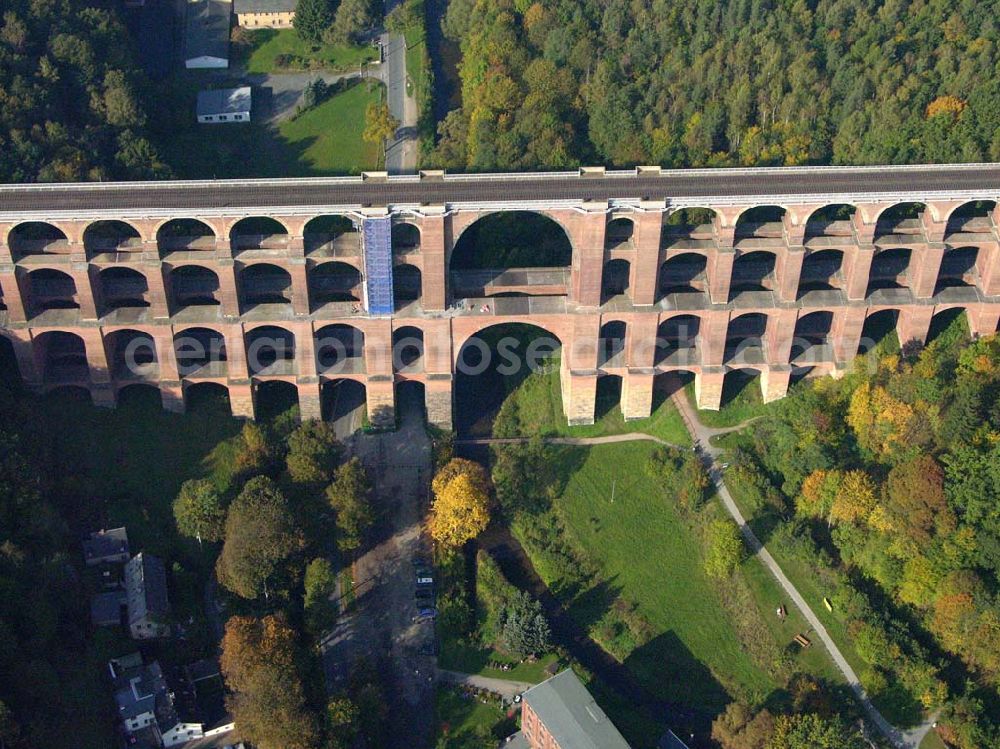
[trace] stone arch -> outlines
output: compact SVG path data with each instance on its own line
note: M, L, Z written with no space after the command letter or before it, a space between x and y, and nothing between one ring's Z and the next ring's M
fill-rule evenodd
M993 216L997 205L996 201L988 200L986 201L971 201L958 206L949 214L945 235L956 233L991 233L994 226Z
M132 268L117 266L102 268L99 273L99 280L103 304L106 310L112 310L122 308L146 308L150 306L148 279L144 274Z
M228 357L225 336L219 331L212 328L195 326L176 331L173 337L173 346L179 374L185 377L195 376L204 377L224 377L228 372Z
M33 338L33 344L37 369L45 383L90 382L90 370L85 341L80 335L66 331L46 331Z
M29 291L28 298L31 309L36 313L54 309L80 309L80 304L75 281L71 276L63 271L52 268L38 268L27 273L25 277Z
M116 379L134 379L138 378L155 379L158 371L156 343L151 335L144 331L133 329L117 329L106 334L104 341L112 376Z
M831 358L832 351L821 350L830 346L834 320L833 312L824 310L812 312L799 317L796 322L790 354L792 360L807 354L811 359L822 359Z
M294 333L286 328L275 325L260 325L244 332L248 368L252 376L295 374L296 345Z
M215 230L206 222L192 218L174 218L166 220L157 227L156 234L157 247L161 255L173 251L186 251L197 250L214 251L217 236Z
M620 320L613 320L604 323L600 329L598 343L598 367L626 367L625 356L627 333L627 322Z
M850 204L828 204L817 209L807 218L804 235L806 240L811 238L824 236L849 237L853 236L853 218L857 208Z
M422 296L422 273L418 267L408 264L395 265L393 272L393 295L397 308L410 302L419 301Z
M293 409L299 410L299 397L298 388L295 383L282 380L268 380L253 383L255 415L258 420L270 420Z
M635 222L631 217L625 216L610 216L605 231L605 249L610 250L623 245L627 245L631 243L635 229Z
M8 309L5 298L4 293L5 295L5 290L1 282L0 285L0 311L5 311Z
M859 343L859 354L866 353L884 342L891 348L897 350L900 346L898 329L900 310L891 308L885 308L870 313L866 316Z
M664 214L663 225L663 237L682 237L691 238L699 236L709 239L714 235L716 225L718 221L718 214L714 209L707 207L688 207L669 212Z
M780 238L784 236L784 218L787 210L783 207L775 205L753 206L740 213L735 224L735 232L734 236L736 240L751 238Z
M559 220L542 212L530 211L491 212L478 218L458 234L448 258L448 270L492 270L516 267L569 267L572 263L573 249L569 233Z
M251 308L257 305L266 304L291 304L292 280L290 273L286 269L271 263L254 263L241 268L238 275L240 294L240 299L245 308Z
M182 308L190 306L209 306L221 304L220 281L216 272L203 266L191 264L174 267L169 272L168 278L173 305L177 308Z
M733 264L730 288L730 299L743 292L768 291L774 288L775 278L776 254L766 251L755 251L739 254Z
M363 330L351 325L338 323L325 326L316 330L314 334L314 345L318 371L327 374L331 372L356 373L365 371L365 338Z
M406 370L413 371L422 370L424 351L424 334L422 330L414 326L402 326L393 330L392 337L392 358L394 370Z
M57 226L51 223L39 221L26 221L13 226L7 234L7 243L15 261L31 255L66 254L70 251L69 241L65 232Z
M740 397L747 388L754 387L755 381L763 397L762 369L750 366L741 366L728 369L724 376L721 396L720 407L724 407Z
M323 420L338 422L349 420L356 423L346 424L345 432L350 433L361 427L362 418L359 416L365 412L367 398L367 388L363 382L351 379L332 379L323 382L321 388L321 413Z
M205 382L185 382L183 386L183 394L186 411L194 413L205 411L231 413L231 408L229 388L220 382L203 381Z
M104 253L131 252L142 251L142 238L141 233L134 225L122 220L98 220L87 225L83 232L82 238L87 258Z
M0 330L0 383L14 390L20 390L23 383L23 378L27 373L22 373L14 347L14 342Z
M397 221L392 223L391 234L391 245L394 254L403 254L420 251L422 235L419 227L414 223L407 221Z
M669 258L660 266L659 275L659 290L661 297L674 293L705 293L708 287L707 276L707 256L700 253L686 252Z
M926 344L930 344L939 338L961 318L963 331L963 338L967 339L971 336L967 309L961 305L938 310L932 317L928 329Z
M66 399L72 402L89 404L87 405L93 405L93 398L89 386L78 384L61 383L52 385L45 388L45 394L47 398L60 399Z
M657 330L657 336L656 365L688 365L700 363L700 337L702 320L698 315L681 314L669 317L660 323Z
M308 271L308 280L309 292L313 305L317 306L332 302L361 302L361 292L362 277L358 269L349 264L335 261L330 261L314 265Z
M426 424L427 416L427 399L426 386L424 382L412 379L402 379L394 382L394 394L397 414L402 414L407 408L418 409L422 419Z
M909 271L912 255L911 249L898 247L877 251L872 259L866 296L878 290L905 288L909 287Z
M290 232L289 227L279 219L265 216L244 217L232 224L229 230L229 237L231 248L234 253L245 250L276 248L286 247Z
M305 251L309 253L327 250L332 252L341 240L349 240L348 235L354 235L354 239L358 241L358 230L354 221L347 216L336 214L323 214L312 218L303 225L303 238ZM360 250L360 244L356 243L352 249Z
M900 202L884 208L878 215L876 221L875 239L888 235L905 234L920 235L923 231L922 216L926 208L926 204L919 202Z
M828 249L810 252L804 258L800 275L797 298L801 298L803 294L813 291L824 291L842 288L843 282L843 262L844 254L842 250Z
M602 278L602 297L605 302L616 296L625 295L629 292L631 269L631 263L627 260L618 258L609 261L604 264Z
M150 382L127 382L116 384L116 396L119 407L133 405L137 406L144 405L150 406L154 404L162 405L161 392L157 385Z
M757 312L744 314L731 318L728 324L724 360L728 362L732 360L749 363L758 363L758 356L762 362L764 341L767 330L768 319L766 314Z
M940 293L944 288L961 287L975 287L978 283L977 261L980 249L971 246L946 249L942 257L934 293Z

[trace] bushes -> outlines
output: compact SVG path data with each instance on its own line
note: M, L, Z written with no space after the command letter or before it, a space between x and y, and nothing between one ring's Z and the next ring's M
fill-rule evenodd
M742 561L745 555L745 550L739 530L735 524L730 519L716 519L710 524L707 530L707 545L705 563L705 571L710 577L721 578L729 577Z
M550 646L550 630L539 603L527 593L519 590L508 582L491 556L481 549L476 556L476 590L480 616L480 636L485 646L496 646L512 655L521 658L531 655L537 655L548 650Z
M701 507L707 499L711 481L707 469L697 454L672 447L659 447L652 455L647 466L648 472L665 486L670 487L680 507L688 511L695 511Z

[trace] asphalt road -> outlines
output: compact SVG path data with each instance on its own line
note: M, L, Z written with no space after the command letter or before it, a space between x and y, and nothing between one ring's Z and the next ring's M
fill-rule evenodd
M752 200L791 195L800 198L813 195L825 202L838 195L855 200L883 196L889 199L995 199L1000 193L1000 164L949 166L763 169L673 170L657 175L624 173L600 177L530 173L500 175L450 176L420 180L412 176L382 179L342 178L125 183L82 183L70 185L0 185L0 219L67 215L83 217L107 211L119 215L167 215L178 210L221 212L251 208L309 212L315 209L354 208L366 206L543 203L615 200L665 199Z

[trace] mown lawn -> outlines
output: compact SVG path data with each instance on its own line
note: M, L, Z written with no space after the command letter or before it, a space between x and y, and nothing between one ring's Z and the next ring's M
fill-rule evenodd
M763 698L776 686L771 678L754 664L740 646L736 633L702 567L699 542L645 468L653 447L636 442L575 449L586 453L555 504L569 538L601 570L602 584L581 593L570 603L570 615L588 631L605 613L610 602L619 595L631 600L652 626L653 638L627 655L623 662L651 692L671 702L689 706L705 718L720 712L736 693ZM559 587L557 580L545 580L550 587Z
M382 86L359 82L299 116L282 122L279 127L280 142L302 171L311 174L356 174L362 171L377 168L381 157L380 148L363 140L362 136L365 126L365 112L369 103L378 103L382 97Z
M451 637L442 638L438 662L439 667L443 669L514 681L538 683L548 678L546 670L550 665L558 661L558 656L551 654L546 655L533 662L520 663L493 649L476 647L457 640ZM492 662L511 663L511 668L506 670L491 668L488 664Z
M342 45L316 44L302 40L294 29L260 29L249 31L242 31L240 35L245 42L233 46L237 51L237 63L241 64L249 74L264 74L278 72L316 71L339 72L359 69L365 62L377 59L379 51L371 45ZM280 65L279 56L291 58L285 66Z
M739 370L728 375L725 380L721 407L718 411L698 409L693 380L685 386L685 393L693 407L697 410L698 418L705 426L717 428L731 427L767 413L772 404L765 404L762 398L760 376L748 376Z
M480 749L497 745L505 738L516 730L515 720L507 717L503 710L493 702L485 703L465 695L459 690L448 687L440 687L435 695L435 733L433 746L441 746L442 739L448 743L442 744L449 749Z
M621 379L614 377L601 377L598 382L594 425L569 426L563 413L558 360L550 366L531 374L512 391L502 406L494 424L494 435L499 437L540 435L547 436L594 437L640 432L652 435L674 444L685 446L690 445L690 437L676 408L662 393L654 394L654 411L649 418L625 421L621 409Z

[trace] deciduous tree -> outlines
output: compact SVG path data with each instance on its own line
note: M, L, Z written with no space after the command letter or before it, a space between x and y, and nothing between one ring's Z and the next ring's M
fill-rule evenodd
M455 459L442 470L433 482L434 496L429 523L429 530L435 541L448 548L455 548L478 536L487 526L490 520L489 495L484 472L481 467L470 468L464 465L470 461L462 461L458 466L454 465L462 459Z
M205 479L192 479L183 483L173 506L174 515L178 530L184 535L196 538L199 542L206 541L212 542L222 540L224 531L226 514L221 495L212 481Z
M355 457L338 468L331 483L326 490L327 500L336 513L337 543L342 552L352 552L361 546L366 531L371 527L375 517L371 502L371 485L366 471L359 458Z

